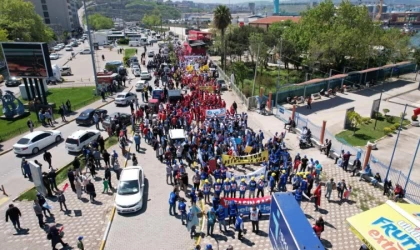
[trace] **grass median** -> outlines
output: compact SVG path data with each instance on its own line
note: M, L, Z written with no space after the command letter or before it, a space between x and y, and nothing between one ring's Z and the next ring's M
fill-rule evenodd
M72 168L72 163L74 162L71 162L66 165L62 167L57 171L57 175L56 179L57 185L59 185L67 180L67 174L69 169ZM34 187L30 189L21 194L17 199L17 200L21 201L28 200L26 201L31 201L35 199L36 197L37 191L35 187ZM105 148L108 149L114 145L118 144L118 138L114 136L110 137L105 140ZM82 170L85 167L86 163L83 156L82 158L81 155L79 157Z
M56 107L54 111L55 115L54 116L58 118L59 117L58 110L60 104L67 102L65 101L70 100L72 110L76 110L81 108L95 101L100 99L100 96L94 96L92 91L93 87L78 87L76 88L56 88L48 90L48 95L47 99L49 103L55 103ZM42 125L37 118L37 113L31 111L29 117L25 117L14 121L0 120L0 142L5 141L16 136L24 133L30 130L29 129L26 124L28 118L31 118L36 128ZM0 107L0 116L3 115L2 107Z

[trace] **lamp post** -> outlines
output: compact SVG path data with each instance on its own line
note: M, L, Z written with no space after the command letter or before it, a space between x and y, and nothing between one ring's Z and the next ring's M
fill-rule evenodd
M88 33L90 52L91 50L91 57L93 68L94 78L96 90L96 94L98 95L100 94L99 90L97 74L96 70L96 66L94 54L94 50L93 48L91 32L89 24L87 9L86 4L86 0L83 0L84 12L85 12L86 24Z

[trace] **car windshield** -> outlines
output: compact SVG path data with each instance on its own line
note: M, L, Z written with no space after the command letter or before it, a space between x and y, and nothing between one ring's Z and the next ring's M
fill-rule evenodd
M89 114L89 112L82 112L80 115L80 117L87 117Z
M26 138L21 138L17 143L17 144L21 144L24 145L28 144L30 140Z
M121 181L117 190L119 195L126 195L135 194L139 192L139 185L137 180L131 180L129 181Z
M117 98L125 98L125 95L117 95Z

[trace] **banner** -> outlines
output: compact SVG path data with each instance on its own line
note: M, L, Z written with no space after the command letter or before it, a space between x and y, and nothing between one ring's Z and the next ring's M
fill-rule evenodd
M212 109L206 110L206 117L209 117L210 118L215 116L221 118L225 117L226 115L226 108L221 108L219 109Z
M266 169L266 167L265 166L251 173L250 174L237 176L230 172L226 172L226 174L227 178L232 179L230 178L234 177L236 181L241 181L241 179L245 179L248 184L249 180L250 182L252 177L255 177L256 181L258 180L261 175L265 175Z
M265 196L267 197L255 198L222 198L220 199L220 203L225 209L225 213L227 217L228 215L229 202L233 200L236 204L238 209L238 214L242 214L245 216L249 216L250 211L253 205L255 204L262 214L269 214L270 210L271 196Z
M250 146L246 146L245 150L243 151L246 153L250 153L251 152L253 148Z
M268 160L268 151L262 151L264 152L254 154L252 155L240 156L236 156L222 155L222 162L225 166L240 165L249 164L260 163Z
M213 93L213 86L199 86L199 89L205 91L210 92L208 93Z

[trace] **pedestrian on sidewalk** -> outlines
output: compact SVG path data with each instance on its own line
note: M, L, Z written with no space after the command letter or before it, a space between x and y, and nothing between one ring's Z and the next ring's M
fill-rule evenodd
M102 153L102 157L105 163L105 167L108 167L109 169L110 165L110 154L105 150L103 150Z
M7 210L5 216L6 214L6 221L7 223L9 219L9 217L14 227L17 232L22 229L20 225L19 217L23 216L22 215L19 209L12 204L10 204L8 209Z
M114 149L113 152L111 159L111 167L115 168L116 163L118 165L119 165L118 160L118 155L116 151Z
M24 176L26 179L26 175L28 177L29 181L32 181L32 176L29 164L27 160L25 159L23 162L22 166L23 168Z
M222 232L222 224L224 228L224 232L227 232L226 223L226 215L224 207L221 205L219 205L219 206L216 212L217 212L217 217L219 224L219 231Z
M32 133L34 128L34 124L30 118L29 118L27 122L27 125L31 133Z
M311 106L312 100L310 95L307 99L307 109L311 109Z
M68 246L68 244L63 242L62 238L61 237L60 232L56 227L56 225L55 225L51 227L50 227L49 231L47 235L47 239L51 240L51 243L53 250L57 250L56 246L59 242L63 247L63 248Z
M73 192L76 192L75 184L74 183L75 179L75 175L73 170L71 169L69 169L67 174L70 184L71 188Z
M228 225L230 228L231 223L235 223L238 212L238 209L236 204L235 201L231 200L228 207L228 211L229 219Z
M48 174L48 178L51 184L51 188L52 190L55 189L56 191L60 191L59 190L57 186L56 179L56 175L57 177L55 169L51 168L49 173Z
M53 215L50 211L50 207L47 202L45 198L42 194L38 193L37 194L37 199L39 203L39 204L41 207L45 217L47 217L46 212L48 212L51 218Z
M187 230L190 231L190 237L192 238L197 234L196 231L196 227L199 226L199 221L198 216L201 212L201 210L194 204L192 204L192 205L187 216Z
M66 118L65 117L65 111L63 107L64 106L60 106L58 112L60 114L62 121L63 122L67 122Z
M88 180L88 182L85 188L86 188L86 192L88 193L90 197L90 201L91 203L95 202L96 193L95 191L95 187L93 183L92 184L91 180Z
M99 117L97 113L95 113L93 117L93 118L95 125L96 129L99 130L100 130L99 125Z
M134 139L136 151L139 152L140 150L141 137L140 137L139 133L136 132L133 138Z
M172 164L167 163L166 166L166 181L168 185L174 185L173 182L172 173L173 169L171 165ZM170 183L168 183L168 178L170 181Z
M63 191L59 191L58 194L58 198L57 196L60 206L60 211L64 211L63 209L63 205L66 210L65 211L66 213L68 210L66 204L66 199L64 195L64 192Z
M42 180L44 185L47 190L47 196L49 197L53 197L52 190L52 184L47 173L45 172L43 172L42 175Z
M110 189L114 189L112 185L111 176L112 178L111 169L108 167L105 169L104 178L108 180L108 182Z
M214 225L215 225L216 220L215 209L212 207L207 213L206 218L207 216L207 236L213 236Z
M252 223L252 232L255 232L257 235L259 231L259 220L261 217L261 213L259 209L258 209L255 204L250 211L250 219Z
M45 226L44 220L43 213L41 206L40 206L38 201L36 198L33 203L33 207L36 217L37 215L38 221L40 228L44 228Z
M316 184L316 188L313 194L314 199L315 211L318 211L319 209L319 207L321 203L321 186L320 184Z
M78 237L77 246L79 250L84 250L83 237L84 236L80 236Z
M186 208L185 199L181 198L179 201L178 205L178 209L181 215L181 221L183 226L184 224L184 217L185 219L185 223L186 225L188 221L187 220L187 215Z
M45 149L43 156L44 161L45 161L49 164L49 168L52 168L51 161L52 163L52 157L51 153L46 150Z
M80 199L81 199L82 195L82 184L80 180L80 177L76 177L74 184L75 190L76 190L77 198Z
M108 179L104 178L103 181L103 192L101 193L106 193L104 192L108 193L108 189L109 183Z
M175 210L176 204L177 198L178 200L177 190L175 187L174 190L170 193L169 202L169 214L174 216L178 214L176 212Z
M242 240L242 232L244 231L243 214L240 214L236 219L235 226L235 230L238 231L238 240Z
M133 165L133 166L137 166L138 165L138 161L136 157L135 153L132 154L132 160L131 158Z
M88 168L92 177L95 178L96 176L96 171L95 166L93 162L93 160L94 159L90 158L87 164L87 168Z
M77 156L75 156L75 157L72 164L73 166L73 168L76 173L76 174L80 174L81 173L80 166L80 162Z
M99 149L94 149L93 156L95 165L97 170L101 169L101 165L100 161L101 159L101 155L99 151L97 150Z
M333 189L334 191L337 188L333 178L331 179L330 180L330 181L326 183L326 190L325 199L326 197L329 203L330 201L330 197Z

